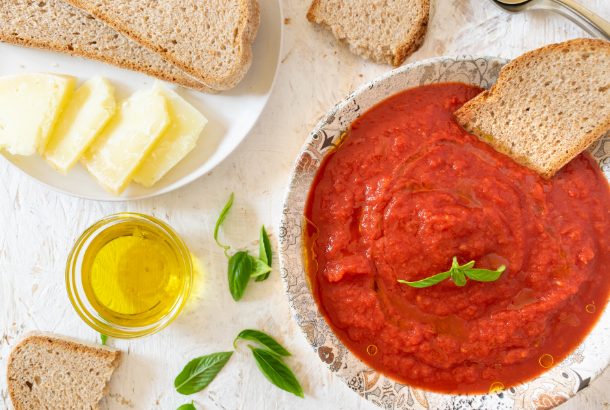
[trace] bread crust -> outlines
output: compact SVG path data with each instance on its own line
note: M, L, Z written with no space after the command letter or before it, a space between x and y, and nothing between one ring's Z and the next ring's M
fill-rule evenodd
M257 0L243 0L240 15L242 16L238 39L243 51L239 56L230 73L223 77L212 76L202 73L169 52L161 45L150 41L120 22L116 21L102 10L97 9L84 0L64 0L74 6L86 11L98 19L104 22L122 34L158 55L162 58L182 71L188 74L209 87L220 91L232 88L244 77L251 65L252 59L251 43L253 42L260 24L260 7Z
M211 88L198 81L172 76L160 71L154 71L135 64L131 64L110 58L100 54L89 53L82 49L74 49L70 50L67 46L63 46L55 43L47 43L7 36L0 34L0 42L21 46L43 50L47 50L81 57L111 65L120 68L140 73L190 89L210 94L216 94L220 91Z
M424 13L424 18L419 22L418 29L411 40L400 47L396 56L392 64L395 68L399 67L407 58L418 50L423 44L428 27L429 20L430 0L422 0L423 6L425 10Z
M34 343L47 344L51 343L62 346L64 349L80 352L85 352L89 355L98 357L106 362L110 360L113 371L120 365L122 358L120 350L107 346L100 345L46 332L36 331L32 331L24 334L16 341L10 351L7 366L7 379L8 393L15 410L29 410L18 399L15 377L13 366L15 359L15 355L21 348L27 344Z
M421 18L416 24L416 29L408 39L398 47L395 53L388 54L382 59L376 58L375 54L372 50L353 46L347 38L339 38L332 28L332 24L324 19L319 11L322 0L313 0L309 8L306 16L309 22L320 25L333 33L340 42L349 44L350 50L366 59L379 63L387 63L391 65L395 68L400 66L407 58L418 50L422 46L428 29L430 5L430 0L418 0L422 7L423 11Z
M610 56L610 42L599 39L580 38L546 46L526 53L513 60L500 71L498 81L487 91L483 92L467 103L454 113L455 120L468 131L477 135L479 139L490 144L498 151L510 156L517 162L535 171L545 179L549 179L572 159L610 129L610 116L600 118L598 123L589 134L582 137L576 141L568 152L559 152L557 156L550 159L550 171L543 168L530 158L516 153L509 147L505 141L501 141L474 124L473 121L477 115L477 110L484 109L485 105L493 104L504 91L504 88L511 88L510 79L517 75L520 71L529 69L529 64L535 64L539 58L548 54L565 51L571 49L587 49L591 47L601 48Z
M318 9L321 3L321 0L313 0L310 6L306 15L308 21L312 23L316 23L316 17Z

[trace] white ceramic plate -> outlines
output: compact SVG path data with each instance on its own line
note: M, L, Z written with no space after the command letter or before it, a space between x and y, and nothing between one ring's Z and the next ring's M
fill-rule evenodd
M363 398L386 410L549 410L563 403L583 389L607 367L610 361L610 309L606 308L600 320L585 340L568 358L537 378L521 385L510 388L500 394L454 396L428 392L401 384L370 368L349 351L334 334L316 305L305 273L302 246L303 213L310 187L323 158L333 149L343 133L356 118L377 103L401 91L422 85L444 82L462 82L488 89L496 82L500 70L509 60L493 57L460 56L435 58L407 65L381 76L357 89L331 109L314 129L305 143L294 165L284 203L279 235L280 267L287 297L296 320L309 343L329 369ZM610 132L588 147L606 177L610 180Z
M150 189L132 182L120 198L115 198L98 185L78 162L66 177L55 171L38 155L26 156L12 155L4 150L0 150L2 156L23 173L44 185L59 192L87 199L110 201L122 201L146 198L169 192L191 182L214 168L235 149L253 127L263 110L272 91L278 69L282 42L282 11L279 0L259 0L261 11L261 23L253 45L253 63L245 77L235 88L216 95L210 95L181 88L176 91L200 111L209 121L199 138L196 147L178 164ZM43 72L73 75L79 77L79 85L92 76L99 75L108 79L114 86L117 100L124 99L137 90L151 87L156 79L150 77L97 62L63 54L9 45L0 43L0 76L29 72ZM177 89L173 84L169 84L170 88Z

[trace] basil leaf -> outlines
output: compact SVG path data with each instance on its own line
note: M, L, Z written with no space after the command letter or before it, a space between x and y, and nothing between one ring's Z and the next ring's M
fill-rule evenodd
M106 345L108 338L108 336L100 333L101 344L104 345Z
M235 253L229 260L228 277L230 293L235 301L239 301L243 296L252 272L252 262L247 251L242 251Z
M225 249L224 252L226 257L229 258L227 251L231 246L225 246L220 243L217 238L220 225L224 222L229 211L233 204L234 193L232 193L228 202L223 209L216 223L214 234L214 238L217 244L221 247Z
M471 261L466 264L460 267L460 266L457 267L461 270L472 269L475 263L475 261Z
M482 269L469 269L464 272L467 277L476 281L489 282L497 280L505 269L505 266L500 266L497 271Z
M191 403L185 404L180 406L177 410L196 410L196 408L193 403L193 400Z
M188 363L174 381L174 386L179 394L188 395L196 393L208 386L229 360L233 352L220 352L201 357L194 359Z
M463 272L462 272L460 268L456 268L458 269L452 269L451 272L451 276L454 283L458 286L465 286L467 282Z
M434 285L450 277L451 275L451 271L447 271L419 281L414 282L410 282L402 280L398 280L398 282L406 284L410 286L418 288L422 288Z
M299 397L304 398L304 394L300 385L296 378L287 365L274 354L266 350L254 348L250 345L247 345L252 351L257 365L259 369L270 382L281 389L294 394Z
M239 339L252 341L258 344L266 350L270 352L279 356L283 356L286 357L292 355L274 339L268 335L260 331L256 330L246 329L239 333L234 342L234 346L237 351L236 343Z
M264 225L262 225L260 233L259 258L271 268L272 262L272 251L270 241L265 229ZM257 277L256 281L258 282L266 280L270 276L270 271L265 274L265 275Z
M251 259L252 267L252 271L250 276L259 278L264 275L270 272L271 268L263 261L257 258L255 258L251 256L248 257Z

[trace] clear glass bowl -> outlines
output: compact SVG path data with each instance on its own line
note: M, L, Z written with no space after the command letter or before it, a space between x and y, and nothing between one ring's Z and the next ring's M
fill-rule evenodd
M66 284L68 296L76 312L91 328L100 333L114 338L131 339L146 337L160 331L170 324L182 310L189 296L192 282L192 262L186 245L180 237L169 225L150 216L134 213L120 213L105 217L94 224L85 231L76 242L68 258L66 268ZM96 238L119 224L125 224L125 226L137 225L144 229L149 228L158 235L162 235L174 252L185 278L178 296L170 309L153 323L143 326L128 326L113 323L113 318L106 314L97 311L86 295L83 284L83 274L82 267L85 254Z

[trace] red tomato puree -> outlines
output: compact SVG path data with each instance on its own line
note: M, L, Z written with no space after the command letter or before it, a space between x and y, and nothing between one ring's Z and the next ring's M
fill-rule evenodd
M307 252L317 263L308 263L309 276L317 303L340 340L367 365L402 383L432 391L447 393L487 393L496 381L508 388L530 380L565 358L586 337L601 314L609 296L610 238L610 190L607 182L589 153L581 153L550 180L545 180L462 129L451 116L454 111L483 90L457 82L411 88L380 103L355 120L341 146L324 160L309 194L306 216L317 229L318 238L306 244ZM495 269L504 264L507 269L497 281L484 283L470 280L460 288L449 279L419 290L396 280L417 281L448 270L455 255L461 265L474 260L476 268Z

